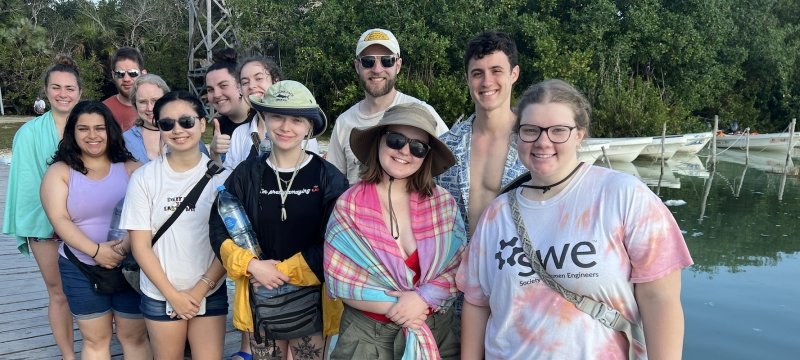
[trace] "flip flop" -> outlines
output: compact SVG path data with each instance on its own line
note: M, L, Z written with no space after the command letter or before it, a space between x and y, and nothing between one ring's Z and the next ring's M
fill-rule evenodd
M230 356L230 359L233 360L233 358L237 356L243 359L244 360L253 360L252 354L241 351L238 351Z

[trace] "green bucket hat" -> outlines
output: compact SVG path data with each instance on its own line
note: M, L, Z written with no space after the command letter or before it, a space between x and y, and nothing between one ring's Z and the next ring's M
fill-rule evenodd
M272 84L262 99L252 94L249 99L254 108L260 112L309 118L313 125L313 132L311 137L317 137L325 131L327 126L327 120L326 116L317 103L312 93L302 84L296 81L289 80L285 80Z

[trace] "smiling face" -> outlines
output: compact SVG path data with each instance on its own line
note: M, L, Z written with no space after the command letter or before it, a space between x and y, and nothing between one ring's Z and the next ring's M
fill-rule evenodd
M240 75L240 82L243 94L246 99L251 95L255 95L259 98L263 98L267 90L275 81L268 70L258 61L250 61L241 68Z
M485 112L490 112L497 109L510 109L511 94L513 85L516 81L519 75L519 66L511 67L508 57L503 51L498 50L479 59L472 58L469 62L467 68L467 80L470 94L475 104L477 110Z
M208 101L214 108L218 112L226 116L231 116L240 112L242 104L241 95L237 81L231 73L226 69L217 69L206 74L206 86Z
M129 70L135 70L141 74L141 70L137 62L130 59L119 59L114 65L112 71L112 78L118 90L119 94L126 98L129 98L132 86L136 79L136 77L131 77L128 73ZM113 72L116 72L121 70L125 75L121 78L113 77Z
M556 144L551 141L547 133L543 132L535 142L531 143L524 142L518 139L517 146L520 160L531 173L535 183L540 184L550 184L561 180L578 165L577 151L587 131L583 128L575 128L571 133L567 141L563 143ZM544 104L536 103L526 106L520 115L520 125L535 125L543 128L559 125L574 127L576 124L574 111L566 104L549 102Z
M424 158L419 158L411 154L409 144L405 144L401 149L397 150L390 148L386 142L386 133L380 137L380 142L378 150L378 160L385 173L397 179L404 179L409 177L418 171L423 164ZM416 139L428 145L430 140L428 133L415 127L404 125L398 125L396 126L390 126L386 129L391 132L399 133L412 140Z
M54 71L49 76L46 86L46 95L53 111L62 115L66 116L79 101L81 96L81 91L79 87L77 79L74 74L67 72Z
M173 128L168 131L161 130L160 132L163 140L170 148L173 153L199 151L198 144L205 129L205 120L199 117L197 112L191 104L182 100L175 100L163 105L158 116L159 120L168 119L176 120ZM177 120L186 117L190 117L195 119L194 126L185 129Z
M303 140L308 136L312 129L310 120L303 117L275 114L269 112L266 116L266 121L269 137L272 142L273 149L286 152L299 149Z
M151 83L140 83L137 89L136 96L136 108L139 118L143 120L147 125L156 126L153 121L154 119L153 109L156 101L164 95L164 91L156 85Z
M358 59L353 62L359 78L359 80L367 95L377 98L388 94L394 89L397 76L400 71L402 63L402 59L398 57L394 65L388 68L384 68L379 58L371 68L367 68L363 67ZM359 56L372 56L393 55L390 50L380 45L371 45L363 50Z
M102 115L95 113L84 113L79 116L75 126L75 140L80 150L82 156L97 157L106 156L107 144L107 135L105 121Z

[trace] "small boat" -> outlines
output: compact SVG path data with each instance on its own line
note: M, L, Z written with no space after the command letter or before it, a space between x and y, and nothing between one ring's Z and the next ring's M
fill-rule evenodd
M653 137L651 144L647 145L640 153L639 157L654 159L659 159L663 158L667 160L673 156L686 142L684 135L671 135L663 138L663 155L662 152L662 137Z
M601 151L611 162L631 162L638 157L642 150L653 142L653 137L636 137L634 138L588 138L583 141L583 146L588 146L600 144Z
M683 135L686 140L685 144L678 149L677 153L688 154L696 154L704 148L713 136L713 132L704 132L700 133L691 133Z
M785 133L751 134L746 133L738 135L730 135L718 136L716 140L718 151L730 148L739 149L745 149L749 146L750 151L785 152L788 150L788 146L790 134ZM800 137L794 136L792 140L792 148L796 147L800 141Z
M750 168L756 169L764 172L781 174L785 172L787 164L790 172L794 169L794 164L790 157L788 164L786 162L786 155L778 152L766 152L755 153L751 151L749 154L740 150L730 150L721 152L717 155L717 159L721 161L743 165L745 165Z
M610 143L610 139L605 141L598 141L590 144L584 141L578 151L578 160L586 163L587 164L592 164L596 162L603 154L602 150L602 146Z

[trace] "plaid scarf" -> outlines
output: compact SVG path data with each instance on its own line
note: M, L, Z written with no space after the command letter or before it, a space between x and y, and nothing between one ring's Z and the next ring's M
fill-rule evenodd
M416 239L421 271L418 285L413 284L414 272L407 267L397 242L391 237L383 218L376 185L360 182L344 193L338 200L327 228L324 263L326 280L331 297L347 299L389 302L397 302L397 298L387 295L385 291L416 291L432 309L437 310L456 294L455 275L464 250L466 231L453 197L441 187L435 188L432 196L427 198L412 192L409 203L412 230ZM439 354L434 337L426 323L418 330L404 329L406 337L406 348L402 359L439 359Z

